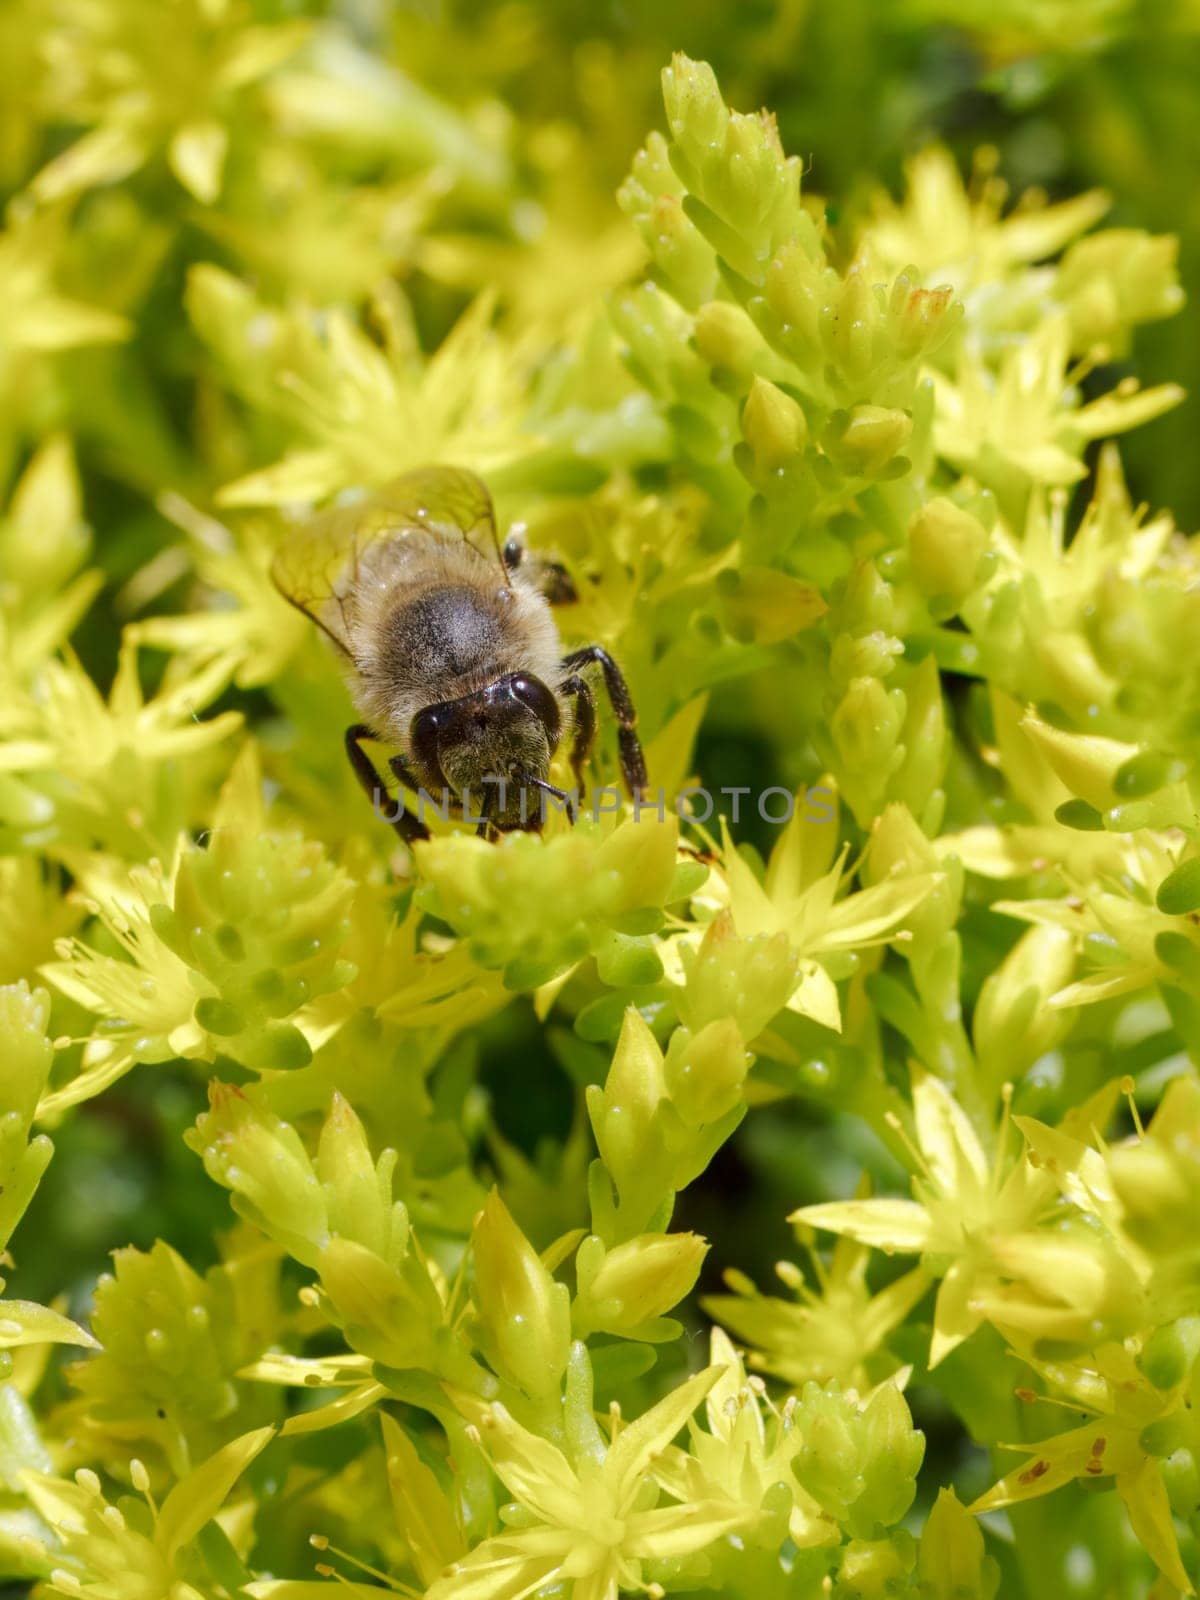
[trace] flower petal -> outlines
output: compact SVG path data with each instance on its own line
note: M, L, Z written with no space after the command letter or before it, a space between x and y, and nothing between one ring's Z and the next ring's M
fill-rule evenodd
M633 1515L626 1520L626 1537L622 1545L622 1554L636 1558L668 1560L695 1552L750 1521L758 1514L753 1510L716 1499L659 1508Z
M1139 1541L1171 1585L1184 1594L1194 1594L1195 1590L1182 1563L1167 1493L1156 1458L1147 1455L1135 1472L1117 1474L1116 1488L1129 1513L1131 1525Z
M914 1064L912 1069L913 1101L918 1142L938 1191L947 1196L976 1196L989 1182L988 1164L979 1140L966 1114L942 1081Z
M688 1380L635 1421L621 1429L609 1451L605 1464L605 1476L612 1485L615 1504L622 1506L635 1491L651 1460L669 1445L716 1381L722 1368L711 1366Z
M914 1201L895 1198L873 1198L869 1199L822 1203L799 1208L788 1217L789 1222L800 1222L846 1236L890 1253L896 1251L903 1253L921 1252L931 1246L933 1231L932 1222L926 1209Z
M514 1497L544 1520L559 1527L578 1527L586 1522L587 1510L583 1489L574 1471L562 1453L553 1445L522 1427L501 1404L495 1403L481 1415L478 1422L484 1446L498 1475Z

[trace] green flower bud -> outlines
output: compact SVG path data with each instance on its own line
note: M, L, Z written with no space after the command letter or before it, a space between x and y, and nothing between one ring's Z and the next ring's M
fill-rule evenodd
M1117 773L1139 748L1098 736L1066 732L1032 715L1022 718L1020 726L1045 757L1059 778L1073 794L1101 812L1107 811L1118 797L1114 786Z
M1168 1263L1177 1260L1189 1263L1194 1259L1196 1209L1200 1192L1200 1084L1181 1075L1170 1082L1144 1138L1113 1147L1108 1154L1108 1164L1117 1197L1123 1209L1125 1230L1142 1249Z
M917 1566L921 1600L991 1600L998 1590L1000 1574L996 1562L985 1554L983 1535L979 1523L958 1501L952 1489L942 1488L921 1534Z
M644 1234L606 1251L601 1239L592 1235L581 1244L576 1258L577 1294L571 1314L577 1338L586 1338L596 1331L650 1342L674 1337L679 1325L663 1318L693 1287L708 1249L707 1242L694 1233L675 1234Z
M907 1403L893 1382L881 1385L865 1405L842 1393L836 1382L821 1386L810 1382L803 1387L794 1422L804 1442L795 1460L794 1474L803 1488L856 1539L871 1539L880 1527L891 1527L903 1517L915 1494L915 1478L924 1454L924 1436L913 1429Z
M556 1283L511 1216L494 1188L475 1223L472 1239L475 1268L475 1299L491 1352L495 1352L499 1366L530 1397L545 1402L558 1397L570 1350L571 1338L570 1296L565 1286Z
M671 165L669 146L660 133L651 132L644 148L634 156L631 172L616 196L621 209L632 219L662 275L682 305L691 308L710 302L718 287L717 265L713 251L683 210L684 189Z
M989 546L987 532L977 518L944 497L936 496L914 514L908 525L910 570L915 582L927 599L937 602L936 615L949 616L978 583L982 559Z
M762 337L746 312L739 306L725 300L713 300L702 306L695 315L693 338L697 351L710 366L735 380L738 393L753 392L755 364L766 350ZM743 415L743 434L749 439L746 429ZM802 438L796 448L802 448Z
M320 1252L316 1262L330 1313L352 1348L390 1368L440 1370L443 1353L438 1334L443 1318L443 1306L427 1269L410 1254L399 1271L366 1248L349 1239L333 1238Z
M1171 1509L1175 1515L1187 1520L1193 1518L1200 1505L1200 1473L1194 1448L1180 1447L1160 1462L1159 1468Z
M1073 1021L1068 1011L1051 1009L1046 1002L1070 981L1075 965L1075 941L1069 930L1040 924L1028 929L994 972L984 982L974 1015L973 1036L980 1066L995 1089L1008 1077L1015 1079L1047 1051L1053 1048L1068 1032Z
M1169 785L1177 783L1187 775L1187 762L1156 750L1142 750L1123 764L1118 770L1114 780L1114 789L1122 798L1135 799L1156 793Z
M861 403L848 412L835 412L821 438L822 448L839 469L849 476L871 478L896 475L896 469L904 470L897 459L912 434L913 420L905 411Z
M687 982L674 1001L682 1024L694 1035L729 1018L735 1025L742 1039L753 1040L788 1001L798 982L799 961L785 933L742 938L737 935L731 914L722 912L710 923L697 951L682 947Z
M790 465L800 457L806 445L808 429L804 412L797 402L768 380L755 376L742 411L742 433L752 452L756 469L761 474L774 473Z
M708 1024L693 1036L686 1028L679 1028L671 1037L664 1063L665 1080L672 1105L685 1124L695 1128L718 1121L740 1105L745 1077L752 1060L736 1024L731 1017L723 1017Z
M393 1174L398 1160L396 1150L383 1150L377 1164L372 1158L364 1127L350 1103L336 1090L319 1142L315 1167L324 1192L330 1233L354 1240L393 1265L398 1265L407 1252L409 1239L408 1214L402 1203L392 1201Z
M837 1579L832 1591L833 1600L886 1600L911 1594L909 1579L916 1561L916 1542L906 1530L898 1529L885 1539L875 1541L852 1540L842 1549Z
M283 1246L296 1259L314 1267L330 1234L325 1195L310 1159L294 1129L234 1087L214 1082L209 1089L210 1108L184 1136L190 1148L201 1156L210 1178L230 1190L235 1209Z
M859 560L848 576L836 613L836 624L839 630L856 635L878 632L886 636L895 636L899 631L896 625L896 605L891 586L873 560Z
M876 677L863 677L852 680L831 718L831 732L838 752L847 769L854 774L877 774L882 779L895 770L897 762L896 747L905 712L904 695L898 690L888 691Z
M663 98L668 124L677 143L688 152L723 151L729 117L713 69L705 62L695 62L682 53L676 53L662 75Z

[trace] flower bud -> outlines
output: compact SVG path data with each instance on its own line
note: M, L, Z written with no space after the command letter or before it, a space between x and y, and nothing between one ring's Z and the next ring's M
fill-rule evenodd
M694 1036L685 1028L677 1029L671 1038L665 1060L665 1078L672 1105L685 1124L695 1128L718 1121L740 1104L745 1077L752 1058L746 1049L736 1022L729 1016L709 1023Z
M1159 910L1170 916L1183 916L1200 909L1200 857L1193 857L1179 863L1159 885L1156 895L1156 905Z
M1151 1383L1161 1390L1170 1390L1185 1379L1200 1355L1200 1317L1192 1315L1180 1318L1155 1330L1145 1344L1138 1359L1138 1365Z
M695 62L680 52L674 55L670 64L662 73L663 96L668 124L676 141L688 151L723 150L729 119L713 69L705 62Z
M989 545L987 532L977 518L944 497L938 495L917 511L910 520L908 528L910 568L914 581L928 600L936 602L935 611L940 616L950 615L977 584L981 561Z
M329 1234L326 1200L312 1163L294 1129L234 1087L215 1082L209 1087L210 1110L198 1118L194 1129L185 1134L185 1142L200 1156L211 1179L232 1191L234 1208L283 1246L296 1259L314 1267Z
M632 1157L640 1142L639 1135L648 1125L659 1103L666 1095L662 1052L649 1027L637 1009L629 1006L603 1090L595 1089L595 1100L599 1115L593 1109L593 1125L602 1158L613 1174Z
M998 967L983 983L974 1017L973 1036L981 1068L994 1087L1008 1077L1016 1078L1064 1037L1073 1023L1069 1012L1051 1009L1046 1001L1069 982L1075 965L1075 940L1069 930L1047 925L1036 925L1028 929Z
M985 1554L982 1531L976 1519L958 1501L952 1489L942 1488L927 1519L921 1537L917 1564L921 1595L929 1600L991 1600L998 1590L1000 1574L996 1562Z
M331 1314L352 1348L391 1368L438 1370L440 1353L437 1338L442 1322L442 1304L427 1270L410 1253L400 1271L355 1241L334 1237L320 1253L316 1262Z
M831 719L831 732L840 756L850 773L871 773L885 776L894 770L897 739L904 720L905 706L903 694L897 690L887 691L877 677L863 677L852 680Z
M900 1528L886 1538L879 1540L852 1540L842 1550L837 1582L832 1591L833 1600L890 1600L894 1596L910 1593L909 1580L916 1559L916 1546L911 1534Z
M811 1382L803 1386L795 1422L804 1442L795 1462L795 1476L805 1490L855 1538L872 1538L880 1525L892 1526L904 1516L915 1494L915 1480L924 1452L924 1436L912 1427L911 1416L903 1396L892 1381L879 1387L865 1406L830 1382L823 1387Z
M0 988L0 1219L0 1248L1 1252L28 1205L52 1156L53 1145L45 1134L29 1139L37 1106L46 1086L54 1051L46 1032L50 1014L49 996L42 988L30 990L25 980Z
M476 1220L473 1235L477 1305L491 1344L501 1364L526 1395L547 1401L558 1396L570 1349L570 1296L565 1286L556 1283L511 1216L494 1188Z
M788 466L800 456L805 446L808 430L806 417L799 404L774 384L761 377L754 378L742 412L742 432L753 454L755 466L760 473L771 473Z
M1126 761L1138 752L1138 747L1098 736L1072 733L1056 728L1032 715L1026 715L1021 722L1021 728L1045 757L1055 773L1071 792L1101 812L1111 809L1117 797L1114 785L1116 775Z
M315 1166L324 1191L330 1232L355 1240L393 1265L397 1265L407 1252L409 1229L407 1211L401 1203L392 1201L392 1176L397 1159L395 1150L384 1150L377 1164L373 1161L363 1125L348 1101L335 1090L329 1115L322 1129Z
M725 1018L732 1019L744 1040L752 1040L788 1002L799 978L798 959L785 933L740 938L729 912L722 912L708 925L698 951L684 951L686 983L674 1002L682 1024L694 1035Z
M1167 1261L1181 1257L1190 1262L1194 1254L1196 1197L1200 1192L1200 1085L1181 1075L1170 1082L1143 1139L1112 1147L1107 1158L1115 1192L1124 1212L1124 1227L1140 1248Z
M834 413L820 441L825 452L838 468L848 476L874 478L884 474L907 443L912 433L912 418L904 411L862 403L848 412Z
M50 1014L50 1003L47 991L40 988L30 989L25 979L14 984L0 986L0 1100L6 1127L11 1116L17 1119L22 1145L29 1134L38 1103L46 1087L54 1052L53 1045L46 1035Z
M697 351L709 366L729 375L738 381L740 393L752 388L754 365L765 349L763 339L748 315L741 307L725 300L712 300L702 306L695 316L693 338Z
M695 1234L644 1234L606 1251L601 1239L591 1235L579 1248L576 1263L578 1288L572 1316L577 1337L586 1338L595 1331L652 1341L672 1337L676 1326L658 1320L688 1294L695 1282L708 1249L706 1241Z

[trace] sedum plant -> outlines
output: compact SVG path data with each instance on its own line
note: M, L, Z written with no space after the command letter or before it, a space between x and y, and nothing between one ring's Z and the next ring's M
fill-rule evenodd
M780 117L735 109L706 62L678 53L653 111L648 58L690 23L657 4L624 41L607 15L582 26L565 7L446 13L438 26L387 8L31 0L2 21L12 92L0 113L0 1576L46 1600L1160 1600L1200 1583L1200 572L1193 542L1122 463L1125 434L1154 436L1184 391L1150 365L1142 330L1182 307L1175 244L1094 188L1013 196L983 141L969 162L910 127L910 158L898 182L867 168L810 170L779 126L805 116L772 56L806 26L829 72L843 59L833 19L730 10L711 53L730 57L731 101L777 85ZM354 716L335 660L269 577L273 548L311 511L433 462L485 479L504 530L560 565L576 594L560 615L565 639L601 642L628 676L648 754L650 790L633 802L614 788L616 741L604 731L576 825L485 840L444 821L410 850L370 815L339 748ZM1033 74L1093 70L1117 40L1158 37L1150 5L838 7L875 47L977 51L981 83L1017 63ZM1198 20L1185 5L1171 26L1189 50Z

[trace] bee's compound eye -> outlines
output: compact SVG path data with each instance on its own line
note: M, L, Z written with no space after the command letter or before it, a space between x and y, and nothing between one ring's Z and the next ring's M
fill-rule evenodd
M518 674L509 679L511 693L534 713L553 736L557 736L560 719L558 705L554 696L542 680L530 674Z
M417 749L428 748L436 739L442 724L437 709L425 708L414 717L411 725L410 736L413 747Z
M505 542L502 553L504 564L509 570L513 570L522 564L524 556L524 546L519 536L510 536Z

